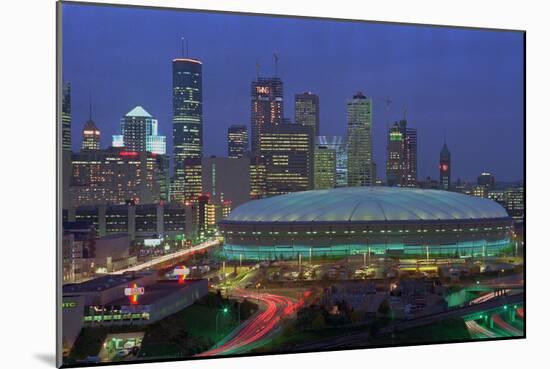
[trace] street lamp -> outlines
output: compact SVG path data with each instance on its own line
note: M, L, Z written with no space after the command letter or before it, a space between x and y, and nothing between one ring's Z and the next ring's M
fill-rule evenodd
M218 322L219 314L221 313L226 314L228 313L228 309L229 308L225 307L223 309L217 312L216 317L216 339L218 336Z

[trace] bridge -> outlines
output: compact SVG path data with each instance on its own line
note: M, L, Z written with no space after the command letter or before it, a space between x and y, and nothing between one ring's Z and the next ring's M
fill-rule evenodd
M203 253L212 247L218 246L221 243L217 240L210 240L197 245L187 249L164 255L154 258L149 261L141 263L131 267L114 272L111 274L122 274L126 272L136 272L156 268L161 268L165 265L176 262L197 253Z
M459 317L470 316L484 312L500 309L508 306L512 307L516 304L520 304L524 302L524 297L523 292L511 295L502 295L486 301L475 304L450 309L436 314L398 322L382 328L378 331L377 335L385 335L442 321L447 319ZM369 331L334 337L327 339L300 345L293 348L293 351L306 351L323 349L352 347L362 345L371 336ZM516 310L509 307L508 310Z

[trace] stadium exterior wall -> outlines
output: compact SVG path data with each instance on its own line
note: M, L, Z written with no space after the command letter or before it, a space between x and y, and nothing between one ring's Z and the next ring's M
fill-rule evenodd
M222 256L232 260L239 258L257 260L292 259L299 257L341 257L349 255L369 253L379 255L387 254L416 257L420 255L434 257L496 255L510 246L513 234L512 220L501 206L490 200L443 191L411 189L363 187L301 192L260 200L253 200L235 209L230 216L217 224L224 238Z

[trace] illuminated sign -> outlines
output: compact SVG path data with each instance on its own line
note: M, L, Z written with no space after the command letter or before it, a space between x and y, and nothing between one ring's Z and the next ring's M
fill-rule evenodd
M189 274L190 272L189 268L188 268L184 266L179 266L174 269L174 275L178 276L178 282L179 284L183 284L186 278Z
M442 164L440 167L441 170L446 171L448 170L448 165L446 164Z
M144 239L144 246L149 247L153 247L158 246L161 244L162 240L157 238L153 239Z
M259 94L269 94L270 92L270 88L267 86L257 86L256 88L256 92Z
M122 151L118 154L122 157L136 157L140 154L138 152L128 151Z
M129 297L130 302L133 306L134 305L138 303L138 296L143 295L145 291L143 287L139 287L134 283L132 286L124 289L124 294Z
M74 308L78 305L76 304L78 303L70 301L72 302L63 302L62 304L62 308Z
M98 135L101 133L97 130L85 130L84 129L83 134L88 135Z

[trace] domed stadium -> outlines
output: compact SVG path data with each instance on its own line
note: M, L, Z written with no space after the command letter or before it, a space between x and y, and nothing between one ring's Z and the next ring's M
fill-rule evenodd
M510 245L512 221L502 206L492 200L446 191L388 187L347 187L343 188L299 192L250 201L234 209L229 216L218 224L224 238L223 255L230 259L239 258L259 260L287 259L302 256L324 257L343 256L368 253L382 255L437 257L493 255Z

